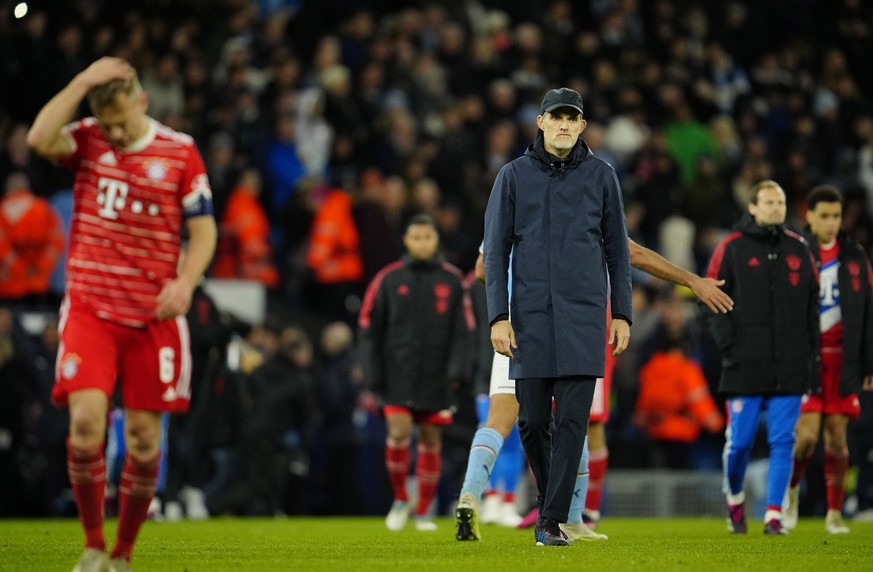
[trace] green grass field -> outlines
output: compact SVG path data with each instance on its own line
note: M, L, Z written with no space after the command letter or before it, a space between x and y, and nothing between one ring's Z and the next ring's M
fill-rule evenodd
M532 532L483 525L484 542L455 542L453 520L439 518L440 531L422 534L409 528L399 533L388 532L378 518L223 519L197 522L145 523L132 561L136 572L161 571L225 571L236 572L289 570L366 572L371 570L499 572L521 569L525 572L567 570L651 571L656 570L751 570L835 572L853 570L873 571L873 524L852 524L852 534L835 537L824 534L822 520L802 520L797 529L788 537L763 536L759 522L751 522L748 536L729 536L722 519L606 519L599 530L611 536L605 543L578 542L566 548L535 547ZM81 533L76 520L0 520L0 571L70 571L81 550ZM114 536L115 522L106 523L109 540Z

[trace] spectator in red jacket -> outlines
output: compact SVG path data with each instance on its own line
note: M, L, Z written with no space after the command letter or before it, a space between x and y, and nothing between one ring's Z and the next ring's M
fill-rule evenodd
M0 202L0 298L19 299L33 295L42 296L48 292L51 275L63 249L64 241L63 226L59 215L47 200L33 195L27 175L20 172L14 172L6 178L4 195Z

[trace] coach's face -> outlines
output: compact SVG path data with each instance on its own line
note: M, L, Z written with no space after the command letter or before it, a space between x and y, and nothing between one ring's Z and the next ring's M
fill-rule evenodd
M544 147L547 152L562 158L567 157L587 124L580 113L572 108L560 108L551 112L547 112L537 117L537 125L543 131Z
M94 110L95 115L106 138L112 146L124 150L145 135L148 130L148 122L145 114L149 100L144 92L130 94L118 93L114 101L110 104Z

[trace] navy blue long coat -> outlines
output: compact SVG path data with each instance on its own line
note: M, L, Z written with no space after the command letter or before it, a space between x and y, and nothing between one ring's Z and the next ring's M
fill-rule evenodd
M605 368L606 316L607 300L610 296L612 315L632 319L630 260L626 225L620 188L613 167L593 155L581 138L566 159L559 161L545 153L541 131L523 156L505 165L498 174L492 189L485 216L484 256L489 322L510 312L507 277L513 246L511 318L518 345L509 373L513 379L573 376L602 376Z

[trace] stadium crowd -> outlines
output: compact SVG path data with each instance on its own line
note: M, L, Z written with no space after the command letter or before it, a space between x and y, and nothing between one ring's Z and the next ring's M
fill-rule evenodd
M379 269L401 256L401 235L410 214L429 213L438 222L442 252L464 272L473 268L482 234L484 208L495 174L531 141L540 99L547 88L565 84L581 92L589 125L583 138L620 176L631 238L692 272L703 273L712 250L745 208L752 185L763 179L776 179L788 195L788 227L802 229L805 194L818 183L834 184L845 196L843 228L873 254L873 78L863 67L873 56L873 6L861 0L754 1L602 0L479 0L421 1L191 0L31 2L25 18L13 18L12 1L0 1L0 215L0 516L66 514L74 509L65 481L65 414L49 405L57 342L56 321L27 322L23 316L54 315L63 292L63 253L58 235L70 219L70 176L31 153L24 137L40 106L94 59L112 53L136 65L154 118L194 137L204 154L220 228L219 248L209 276L258 281L269 291L268 319L252 325L220 311L203 290L189 312L195 356L192 412L172 420L164 491L165 512L263 514L286 513L383 514L391 500L382 455L385 431L375 397L364 385L355 350L354 327L363 289ZM720 367L717 349L697 319L691 299L636 272L632 347L617 361L609 434L612 467L718 468L723 440L702 417L683 447L651 447L643 412L636 410L642 368L650 378L658 350L680 347L700 367L714 395ZM472 397L480 389L473 379L459 389L457 422L445 432L441 510L452 500L476 423ZM873 427L873 400L864 396L857 431ZM859 509L873 509L873 490L858 490ZM822 510L813 497L803 511Z

